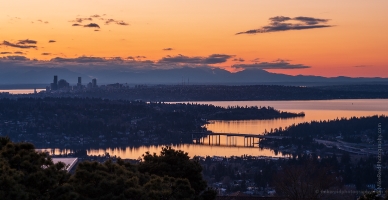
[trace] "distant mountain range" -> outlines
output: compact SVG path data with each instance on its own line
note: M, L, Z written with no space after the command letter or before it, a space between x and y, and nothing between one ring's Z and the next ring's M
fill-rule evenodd
M87 84L93 78L97 78L98 84L120 83L137 84L183 84L181 82L193 84L260 84L283 83L319 83L326 84L341 83L345 84L360 83L366 83L379 82L388 83L388 78L352 78L343 76L331 78L316 76L306 76L302 75L294 76L267 72L266 70L250 69L234 73L222 69L216 68L201 67L193 68L188 67L172 69L138 70L121 71L116 69L111 70L103 69L77 69L73 70L65 68L52 68L24 67L24 68L0 70L0 85L23 84L44 84L49 85L53 80L53 75L58 75L58 78L67 80L71 84L76 84L78 77L82 77L83 84Z

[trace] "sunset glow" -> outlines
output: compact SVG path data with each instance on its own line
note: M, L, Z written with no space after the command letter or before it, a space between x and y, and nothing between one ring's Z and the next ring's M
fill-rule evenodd
M366 1L304 1L300 0L292 1L269 0L261 1L250 0L241 2L229 0L219 1L180 1L176 0L154 1L149 0L141 1L116 0L112 1L99 0L89 1L54 1L42 0L38 1L12 0L2 4L0 19L0 57L22 56L40 61L49 61L55 58L99 57L107 59L119 57L124 60L133 59L143 61L148 60L156 63L165 58L183 56L190 58L205 58L211 55L229 55L221 61L199 63L234 71L243 70L233 66L243 64L280 63L281 67L265 70L278 73L328 76L373 77L387 77L388 51L388 11L388 0ZM283 21L276 21L274 17L289 17ZM289 65L303 65L303 68L287 67ZM251 34L252 30L263 31ZM198 63L188 62L193 65Z

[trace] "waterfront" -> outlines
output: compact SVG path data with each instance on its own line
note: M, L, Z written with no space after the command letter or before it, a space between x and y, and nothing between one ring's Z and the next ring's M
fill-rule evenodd
M0 93L18 94L30 94L34 93L34 89L10 89L8 90L0 90ZM45 89L36 89L36 92L39 93L41 91L45 91Z
M262 134L265 130L270 131L271 129L282 127L284 128L290 125L306 122L324 120L329 120L346 117L347 118L355 116L356 117L378 115L388 115L388 100L384 99L358 99L356 100L333 100L311 101L239 101L197 102L203 104L211 104L219 106L233 106L237 105L242 106L270 106L282 111L297 112L305 112L306 116L302 117L286 119L264 120L251 120L229 121L225 120L213 121L205 127L214 132L221 133ZM189 153L190 156L234 156L240 156L245 154L255 156L271 156L276 157L283 156L281 153L277 154L272 150L268 149L261 149L257 147L248 147L244 146L244 137L238 137L232 138L230 137L220 136L219 146L208 144L214 142L215 138L203 138L204 144L189 144L173 145L173 148L179 149ZM145 146L135 147L130 146L123 148L95 148L86 150L89 155L103 155L108 152L111 156L118 156L125 158L137 159L147 151L156 153L160 151L163 145L143 145ZM48 150L55 154L63 154L71 150L50 149Z

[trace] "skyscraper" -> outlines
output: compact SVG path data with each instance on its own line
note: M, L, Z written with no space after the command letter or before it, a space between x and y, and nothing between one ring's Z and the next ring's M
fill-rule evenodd
M92 87L95 88L97 87L97 81L94 77L94 79L92 79Z
M57 90L58 88L58 77L56 74L54 77L53 83L51 83L51 90Z
M78 77L78 80L77 87L80 88L82 87L82 81L81 77Z

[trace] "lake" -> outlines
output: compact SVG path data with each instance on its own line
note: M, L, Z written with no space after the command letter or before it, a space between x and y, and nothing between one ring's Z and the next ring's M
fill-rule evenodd
M0 93L7 92L11 94L29 94L34 93L34 89L12 89L8 90L0 90ZM41 91L45 91L45 89L36 89L37 93L39 93Z
M345 100L322 100L300 101L225 101L203 102L194 102L192 103L211 104L224 107L237 105L242 106L269 106L282 111L295 112L305 112L305 117L285 119L263 120L249 120L229 121L225 120L211 121L211 124L205 125L209 130L218 133L262 134L265 130L270 131L271 129L282 127L284 128L290 125L305 122L309 122L315 120L328 120L345 117L347 118L357 116L355 117L378 115L388 115L388 99L350 99ZM244 146L244 141L243 137L230 137L220 136L220 146L213 146L208 144L209 138L204 138L204 144L190 144L172 145L173 148L182 150L189 153L190 156L214 156L240 156L244 154L255 156L266 156L279 157L283 156L281 153L276 156L274 151L269 149L261 149L257 147L248 147ZM107 153L125 158L138 159L145 151L154 152L160 152L162 145L150 145L148 146L119 148L97 149L88 149L88 155L103 155ZM51 152L57 154L64 153L69 150L51 149ZM216 138L210 138L210 141L214 140Z

